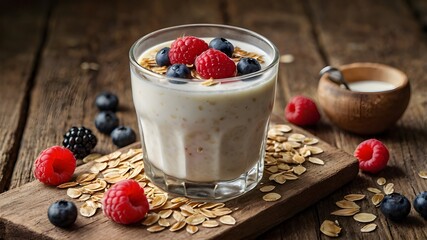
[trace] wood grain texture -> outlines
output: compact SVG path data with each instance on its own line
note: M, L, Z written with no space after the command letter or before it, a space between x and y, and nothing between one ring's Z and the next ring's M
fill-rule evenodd
M63 135L70 127L83 125L93 130L98 137L98 144L95 150L104 153L115 149L109 137L98 132L95 128L93 120L98 112L94 104L95 97L99 92L107 90L117 94L120 102L117 114L121 125L128 125L137 131L137 122L132 100L129 71L128 51L135 40L152 31L168 26L193 22L221 22L221 16L218 11L220 3L213 1L206 2L203 8L191 1L184 4L178 4L168 17L164 17L164 8L170 2L164 1L134 1L130 2L116 1L111 1L107 4L103 1L61 1L53 11L49 26L49 36L31 97L28 119L20 149L18 160L15 167L10 188L15 188L33 179L31 169L32 163L41 150L53 145L58 145L62 143ZM79 66L84 62L99 64L99 70L84 70ZM188 10L196 14L182 18ZM205 11L213 11L209 15Z
M266 202L261 198L265 193L260 192L257 188L243 196L227 202L226 206L234 210L232 215L238 220L235 226L224 226L217 228L203 228L194 237L198 239L243 239L253 237L301 211L342 186L353 179L357 175L358 169L357 160L348 154L321 141L316 145L324 150L318 157L325 160L325 166L306 163L307 171L297 181L289 181L282 185L277 185L274 191L281 194L282 198L274 202ZM68 230L56 228L48 222L46 215L47 208L53 202L60 199L68 199L65 189L58 189L44 185L37 181L29 183L0 195L0 229L3 229L4 234L0 236L6 238L26 238L30 239L37 237L56 239L129 239L133 238L156 239L188 239L190 235L184 231L177 233L166 230L156 234L149 233L142 225L126 226L113 223L100 213L90 218L79 217L72 229ZM89 163L77 168L77 174L88 171L93 163ZM306 132L294 127L293 132L302 133L310 137L315 137ZM265 184L273 184L268 179L267 173L261 181ZM79 207L81 202L75 202Z
M45 21L46 21L49 5L49 1L41 1L36 6L29 1L17 1L13 3L9 1L2 1L0 4L0 35L2 35L0 42L0 94L1 98L0 105L0 134L1 138L0 145L0 192L4 191L10 180L17 155L26 117L26 110L28 103L28 98L32 80L32 75L39 60L37 54L43 38Z
M404 1L369 1L359 0L350 5L335 1L309 1L313 21L317 30L320 43L333 66L356 62L377 62L393 66L405 72L410 80L412 89L412 96L406 112L396 125L384 134L371 136L383 141L389 149L391 154L389 165L380 175L395 183L396 192L401 192L412 200L418 192L427 190L427 182L417 176L417 172L426 168L427 120L426 115L427 111L426 78L427 63L425 59L427 48L418 24L413 17ZM338 218L345 230L343 236L347 238L368 239L378 238L399 239L427 239L426 223L412 210L409 219L403 224L396 224L385 219L379 211L364 201L361 208L380 216L376 222L379 227L374 233L367 235L359 234L360 228L351 218ZM333 203L349 192L361 192L366 193L367 186L376 186L375 181L377 177L364 174L360 174L358 179L332 196L317 204L320 221L332 217L328 214L334 209ZM353 152L359 142L367 138L340 131L335 135L336 145L348 152Z

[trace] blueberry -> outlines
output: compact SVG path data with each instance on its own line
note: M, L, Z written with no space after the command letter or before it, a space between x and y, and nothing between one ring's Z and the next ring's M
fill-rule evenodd
M158 66L168 66L170 65L169 54L170 49L169 47L165 47L163 48L157 52L155 59Z
M110 92L102 92L97 96L95 101L96 105L100 111L116 111L119 101L117 96Z
M130 127L120 126L116 128L111 132L111 135L113 143L114 144L118 147L123 147L128 145L136 141L136 134Z
M106 134L110 134L119 124L119 120L115 113L111 111L102 111L96 116L95 121L95 125L97 129L101 132Z
M60 200L50 205L48 209L48 218L50 222L54 225L58 227L65 228L70 226L76 221L77 215L77 209L74 203L64 200Z
M398 193L393 193L390 195L386 195L383 200L380 207L381 212L388 218L393 221L400 221L404 219L409 213L411 208L411 205L408 199L404 196Z
M243 75L255 72L261 70L261 66L260 64L256 59L252 58L241 58L238 63L237 66L237 68L238 74Z
M415 209L423 218L427 220L427 191L424 191L417 195L415 199L414 200L413 204Z
M223 38L215 38L209 42L209 47L220 51L224 53L229 57L232 57L233 51L234 53L234 48L233 44L228 41L227 39Z
M189 68L184 64L173 64L172 66L168 67L166 74L166 76L170 77L179 78L184 78L188 79L191 78L191 72ZM188 82L183 81L169 80L169 82L176 84L184 84Z

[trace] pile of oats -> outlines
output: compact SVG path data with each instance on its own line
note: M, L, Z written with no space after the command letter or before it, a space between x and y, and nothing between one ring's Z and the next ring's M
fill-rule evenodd
M324 165L324 161L321 159L313 156L324 152L320 147L314 146L320 141L315 138L311 138L299 133L291 133L292 129L289 125L280 124L282 125L272 125L269 130L266 147L265 166L265 174L267 174L269 180L280 185L284 184L288 181L293 181L299 179L301 175L305 173L308 169L303 165L307 162L317 165ZM258 190L267 194L262 197L266 201L276 201L281 198L280 194L270 192L275 189L275 185L267 185L262 187Z
M147 231L152 232L159 232L165 229L168 229L173 232L181 230L185 227L186 231L193 234L199 231L199 226L207 228L217 227L221 224L226 225L232 225L236 224L236 220L230 214L234 211L221 203L195 202L183 197L169 198L168 194L155 186L145 177L142 149L131 149L123 153L119 151L103 156L96 154L92 154L83 159L84 162L93 162L89 172L78 175L75 181L64 183L57 187L63 189L67 188L67 195L72 198L83 203L80 207L79 213L85 217L90 217L95 215L97 210L101 208L101 200L105 192L114 184L122 180L131 179L137 181L144 190L150 205L150 209L149 213L141 224L147 226Z

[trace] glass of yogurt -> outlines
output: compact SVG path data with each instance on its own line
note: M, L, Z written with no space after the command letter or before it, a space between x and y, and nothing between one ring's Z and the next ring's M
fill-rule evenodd
M225 201L241 195L253 189L261 179L263 174L266 135L275 95L279 58L278 50L271 41L256 33L245 29L230 26L207 24L196 24L173 27L155 31L137 40L131 48L129 53L133 100L138 120L144 156L146 176L157 186L170 193L188 197L194 200L209 201ZM166 46L170 47L172 41L181 36L195 36L208 42L215 37L227 38L234 46L262 57L261 70L245 75L214 80L212 84L207 84L210 80L172 78L149 70L141 65L141 59L151 55Z

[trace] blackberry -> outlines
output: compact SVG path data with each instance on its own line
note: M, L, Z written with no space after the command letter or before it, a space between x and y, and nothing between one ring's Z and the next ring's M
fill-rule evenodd
M68 130L64 135L63 146L67 148L72 151L74 155L77 159L81 159L88 155L91 151L97 144L97 137L93 134L91 130L84 127L73 127Z

